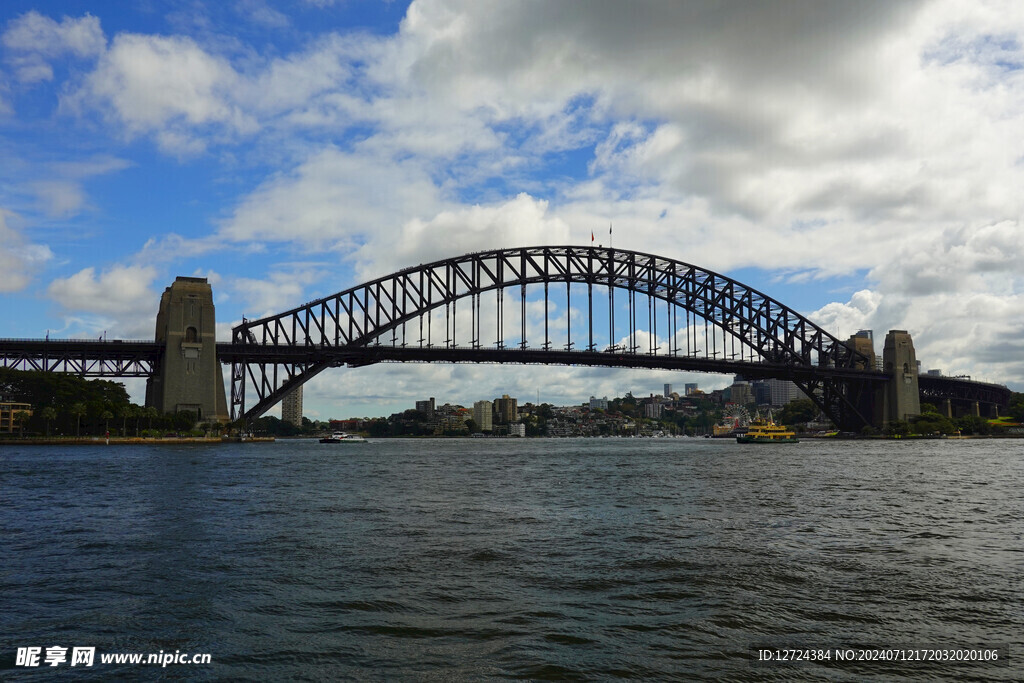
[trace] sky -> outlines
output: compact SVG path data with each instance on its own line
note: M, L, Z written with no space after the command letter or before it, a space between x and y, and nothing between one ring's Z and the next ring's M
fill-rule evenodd
M908 329L923 367L1024 388L1024 3L968 0L842 1L569 1L155 0L121 3L3 0L0 20L0 338L93 337L152 339L160 293L179 275L207 277L213 287L221 342L240 319L272 314L418 263L488 248L588 243L612 224L616 247L658 254L728 275L787 304L843 339L861 329ZM323 372L305 387L305 414L312 419L391 414L427 397L466 405L505 394L564 405L594 396L659 393L663 383L724 387L731 377L593 368L389 364ZM136 402L144 399L140 380L125 380Z

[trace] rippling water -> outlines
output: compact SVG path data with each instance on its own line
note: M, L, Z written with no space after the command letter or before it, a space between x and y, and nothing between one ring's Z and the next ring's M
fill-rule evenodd
M101 652L210 652L213 665L153 667L97 663L90 669L59 667L63 677L335 680L612 679L857 680L866 675L909 680L1019 678L1024 670L1024 616L1021 577L1024 566L1024 441L806 442L791 446L745 446L718 440L384 440L365 445L328 446L309 441L193 447L0 447L0 678L51 679L54 669L14 667L18 646L94 646ZM756 664L758 648L1002 648L998 664L848 663Z

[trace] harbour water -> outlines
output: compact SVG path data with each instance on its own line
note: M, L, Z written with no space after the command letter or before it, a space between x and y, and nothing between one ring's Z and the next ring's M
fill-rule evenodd
M493 680L497 679L778 680L1010 680L1024 673L1024 504L1024 440L832 442L761 446L705 439L465 439L461 440L383 440L364 445L322 445L312 441L196 446L0 447L0 678L8 680ZM94 665L18 666L19 648L96 647ZM210 664L100 664L101 653L209 653ZM997 662L907 661L907 652L997 651ZM837 654L901 651L887 661L839 661ZM799 651L827 661L757 662Z

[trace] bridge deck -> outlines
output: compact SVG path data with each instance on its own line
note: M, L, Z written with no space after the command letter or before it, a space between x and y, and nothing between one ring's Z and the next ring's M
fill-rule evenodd
M348 365L358 367L383 362L507 363L639 368L734 374L755 378L801 379L812 375L856 379L883 383L889 379L884 373L859 369L793 365L782 363L755 362L726 359L709 359L702 356L656 355L641 353L555 349L466 347L372 346L339 347L308 345L289 346L218 344L218 352L221 362L301 364L315 365L325 363L334 366Z

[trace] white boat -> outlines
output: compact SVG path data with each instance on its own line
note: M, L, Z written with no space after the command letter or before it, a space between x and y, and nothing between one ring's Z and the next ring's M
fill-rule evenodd
M366 439L359 435L355 434L351 434L344 432L334 432L331 436L321 438L319 443L369 443Z

